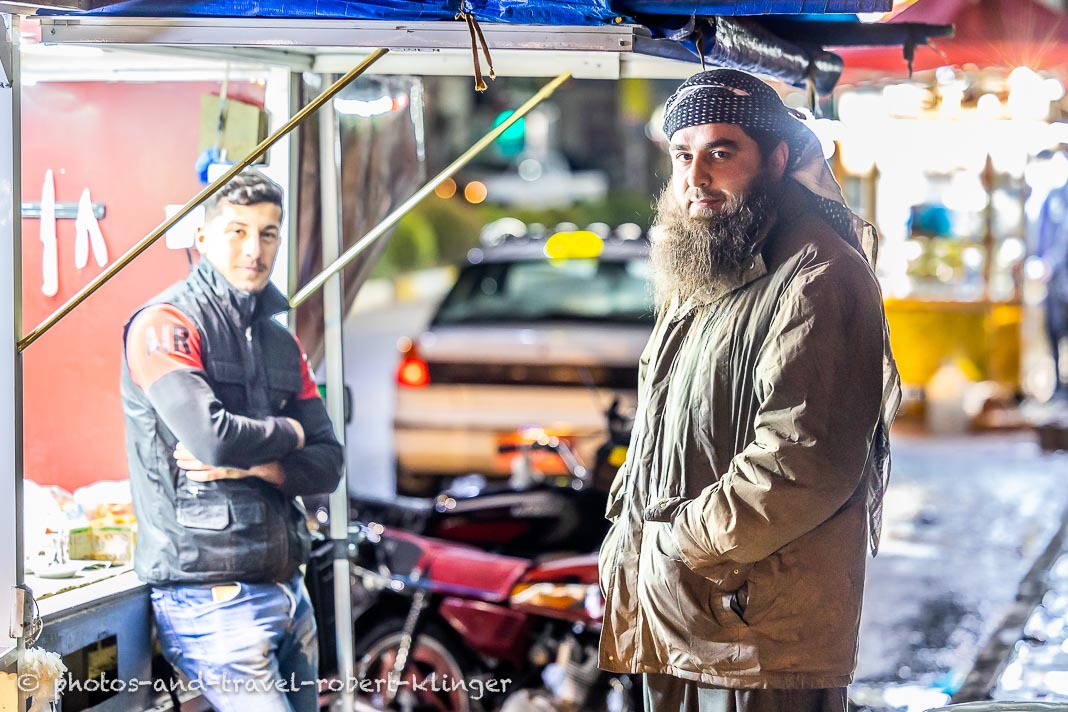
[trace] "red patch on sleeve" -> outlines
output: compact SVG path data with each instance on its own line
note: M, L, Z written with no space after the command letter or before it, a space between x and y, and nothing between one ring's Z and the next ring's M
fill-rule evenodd
M150 307L137 316L128 333L126 345L126 357L134 383L146 391L161 376L179 369L203 370L199 332L188 318L176 308L169 304Z
M298 399L303 400L321 397L317 386L311 374L307 356L304 352L299 340L295 335L294 338L301 350L302 360L302 370L301 368L302 386Z

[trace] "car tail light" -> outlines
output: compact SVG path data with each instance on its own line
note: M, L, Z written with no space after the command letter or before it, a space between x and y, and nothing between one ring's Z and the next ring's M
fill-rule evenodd
M428 364L418 354L412 342L408 339L402 339L399 346L402 353L402 357L397 370L397 383L402 386L412 388L420 388L428 386L430 381Z

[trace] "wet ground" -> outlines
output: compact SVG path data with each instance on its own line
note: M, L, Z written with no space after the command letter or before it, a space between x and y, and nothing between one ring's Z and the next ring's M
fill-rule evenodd
M948 703L949 696L959 688L989 638L998 629L1026 574L1060 528L1068 503L1068 455L1042 453L1032 433L935 438L896 431L893 443L893 473L885 507L886 519L882 551L869 565L857 676L849 696L860 709L917 711Z

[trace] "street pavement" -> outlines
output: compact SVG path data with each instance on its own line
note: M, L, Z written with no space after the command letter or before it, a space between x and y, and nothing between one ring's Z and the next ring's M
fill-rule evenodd
M1041 599L1031 610L1006 665L997 677L991 696L995 700L1026 701L1060 703L1068 710L1068 545L1061 539L1052 566L1037 577L1041 589Z
M398 361L397 343L400 338L416 336L426 325L437 302L433 298L393 305L387 308L355 312L349 315L343 326L345 381L352 391L352 419L346 428L346 460L350 494L366 496L390 497L395 493L394 454L392 423L394 410L395 372Z
M892 439L893 469L887 500L883 550L869 564L856 683L850 689L851 700L862 709L914 712L949 703L1014 604L1021 582L1060 530L1068 503L1068 455L1042 453L1032 432L935 438L896 430ZM1068 576L1068 562L1061 569Z
M893 432L893 469L885 506L885 524L881 553L869 563L857 674L849 695L857 709L885 712L916 712L947 703L1001 624L1025 576L1059 530L1068 506L1068 455L1042 453L1032 432L931 438L902 426ZM350 493L390 495L393 490L392 413L397 338L416 335L427 322L434 304L433 299L351 314L345 323L346 379L354 394L354 418L346 429ZM1022 647L998 684L998 694L1038 700L1025 690L1044 685L1068 694L1068 648L1064 615L1068 608L1068 552L1054 570L1064 589L1050 599L1047 615L1057 620L1043 627L1036 621L1031 628L1045 632L1049 645Z

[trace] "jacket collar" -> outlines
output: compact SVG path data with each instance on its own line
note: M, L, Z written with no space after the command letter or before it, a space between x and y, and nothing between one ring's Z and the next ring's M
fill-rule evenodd
M270 281L260 293L254 293L237 289L206 259L202 257L189 279L215 297L240 328L248 327L254 320L271 317L289 309L289 301Z
M804 210L805 201L800 188L793 180L786 178L784 182L777 209L759 230L753 246L750 259L744 265L744 270L713 288L706 288L696 293L675 309L675 318L680 318L696 308L710 304L766 275L768 271L765 260L765 253L779 225L792 223L794 218Z

